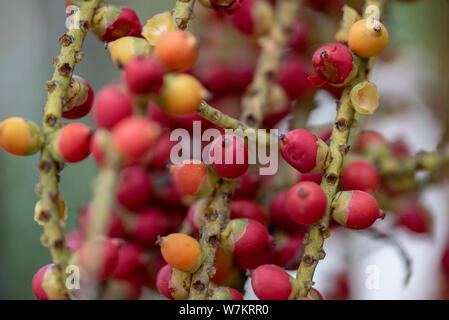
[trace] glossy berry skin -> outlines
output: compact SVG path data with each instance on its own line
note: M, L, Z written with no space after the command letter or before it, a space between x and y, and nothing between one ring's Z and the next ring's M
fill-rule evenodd
M125 36L107 44L107 48L111 55L113 62L120 68L122 68L134 58L138 56L151 54L152 48L150 44L146 40L139 37Z
M160 62L170 71L174 72L178 72L186 70L192 67L195 63L197 59L199 51L198 41L196 39L190 32L179 30L166 33L162 36L156 44L155 49L155 55Z
M322 171L327 166L329 159L328 160L329 149L327 145L320 139L308 131L303 129L296 129L289 132L281 138L281 145L280 149L283 157L289 164L302 173L317 173Z
M119 251L119 243L116 239L112 239L103 237L98 237L87 241L82 245L78 251L78 256L80 264L82 267L89 275L97 280L104 280L112 274L118 263Z
M332 215L333 219L340 224L350 229L361 230L369 227L379 218L384 218L384 213L379 208L377 201L373 196L366 192L362 191L344 191L338 193L335 197L332 206L333 210Z
M277 75L277 81L282 87L285 91L290 99L296 99L303 96L311 91L312 87L308 79L308 72L307 65L303 59L299 57L295 56L290 56L285 59Z
M354 59L350 50L345 46L341 44L332 44L323 46L316 50L312 58L312 63L317 75L315 76L310 76L309 79L313 85L319 87L323 86L327 83L338 85L343 84L351 78L350 76L353 71L353 63Z
M215 140L211 145L209 153L209 160L212 168L219 176L230 179L242 176L247 170L249 166L248 154L248 150L242 139L236 136L230 135L222 135Z
M164 235L167 231L169 223L167 216L159 209L155 207L151 207L146 209L139 211L133 225L130 236L136 241L142 245L150 247L153 247L158 237Z
M233 252L234 256L252 255L264 251L269 246L270 246L273 240L265 226L256 220L250 219L232 219L222 233L221 238L222 245L224 249Z
M293 221L299 224L308 225L313 224L322 219L326 211L327 205L327 199L325 194L319 185L313 182L300 182L290 189L287 196L287 203L286 205L288 214Z
M90 155L90 143L92 135L89 127L81 123L72 123L63 127L58 134L55 144L55 148L63 161L73 163L79 162L83 160Z
M169 264L168 264L163 267L162 267L158 273L156 281L156 285L158 290L162 295L171 300L175 299L172 295L173 290L170 286L170 280L172 279L173 269Z
M162 255L166 262L174 268L183 271L193 270L199 267L199 263L201 260L202 253L198 241L191 237L187 235L179 233L174 233L162 238L160 245Z
M49 267L53 266L54 265L50 264L39 269L34 276L32 280L32 287L33 293L35 296L37 300L49 300L49 298L45 290L42 286L43 280L44 282L45 275Z
M111 129L119 122L124 119L131 116L133 112L133 107L131 99L128 95L121 91L117 85L110 85L100 90L97 96L94 108L94 120L100 128Z
M349 30L348 41L349 46L354 53L361 57L366 58L378 55L384 50L388 43L389 34L387 30L383 24L373 19L361 19L353 24Z
M153 187L148 173L137 165L132 167L127 167L119 172L117 185L116 196L119 204L132 211L142 209L151 199L153 195Z
M255 220L265 225L266 223L266 216L263 210L257 203L252 200L248 199L237 199L232 201L230 206L231 210L231 219L246 218Z
M78 119L83 117L89 113L92 108L94 101L95 96L92 88L86 80L85 83L88 89L87 97L86 97L85 101L72 107L70 110L64 111L62 113L62 117L66 119Z
M261 300L287 300L292 297L293 289L291 282L290 275L283 269L275 265L270 265L268 264L257 267L252 274L251 279L251 284L255 294Z
M156 144L162 132L160 126L155 122L144 117L134 116L123 120L115 126L112 132L112 137L114 145L124 161L127 163L134 163L142 161L149 157L149 153Z
M398 217L397 224L406 228L411 231L415 233L421 234L430 233L432 225L432 220L430 215L426 208L425 208L419 203L415 201L410 201L412 202L407 203L403 209L398 212Z
M107 5L98 9L94 17L92 30L102 42L111 42L125 36L140 36L142 29L139 19L134 10L124 7L120 7L113 5Z
M133 59L123 68L123 78L130 92L140 95L147 94L157 94L162 87L164 74L161 65L157 60L150 56L141 56Z
M357 160L349 163L343 171L342 179L343 189L348 191L353 190L359 190L372 193L378 188L379 184L379 177L377 171L374 166L370 163L364 160Z
M131 243L127 243L120 247L118 254L118 260L117 265L114 271L111 276L116 279L127 279L131 278L144 269L146 259L145 254L143 248L135 244Z
M24 119L16 117L12 117L4 120L0 123L0 144L3 149L7 152L16 155L25 155L31 144L31 133L27 123Z
M198 192L203 184L204 184L208 174L207 166L201 161L187 159L176 165L170 168L170 172L172 173L175 184L184 192L188 194L193 195Z

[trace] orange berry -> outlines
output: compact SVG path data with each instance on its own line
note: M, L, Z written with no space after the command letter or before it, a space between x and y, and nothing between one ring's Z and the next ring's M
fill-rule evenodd
M181 116L196 112L199 107L201 102L208 96L206 91L198 80L191 76L186 74L180 74L175 76L171 75L165 77L161 95L162 100L160 104L169 114Z
M15 155L24 155L30 146L32 139L28 124L24 119L15 117L6 119L0 123L0 144L3 149L8 152Z
M183 191L188 194L193 195L198 192L206 178L208 171L206 164L197 160L192 160L188 159L190 160L185 160L180 163L176 165L171 167L170 171L173 176L175 184Z
M201 250L198 241L191 237L187 235L179 233L174 233L164 237L163 236L161 243L160 243L162 255L166 262L176 269L183 271L191 271L198 263L201 257Z
M366 58L378 55L384 50L388 43L388 32L385 26L377 20L371 19L362 19L352 25L349 32L348 43L351 50L360 57Z
M215 259L214 264L216 271L215 275L211 278L212 281L217 284L221 284L225 281L226 281L232 270L233 266L233 258L232 254L226 251L220 247L218 247L216 251Z
M162 36L156 44L155 51L156 56L165 66L165 67L171 71L183 71L193 66L197 59L199 51L198 43L195 37L191 33L186 31L177 30L175 31L169 32Z

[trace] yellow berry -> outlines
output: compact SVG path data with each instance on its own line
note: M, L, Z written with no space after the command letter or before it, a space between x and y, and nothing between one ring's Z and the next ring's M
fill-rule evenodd
M164 237L163 237L160 245L162 255L166 262L176 269L184 271L191 271L198 263L201 257L201 250L198 241L191 237L187 235L179 233L174 233Z
M28 124L24 119L15 117L6 119L0 123L0 144L3 149L8 152L15 155L24 155L27 151L31 144L31 135Z
M126 36L118 39L108 44L107 48L111 55L113 61L116 65L120 67L126 64L133 58L140 55L151 54L151 47L149 43L144 39L130 36Z
M362 19L352 25L349 31L348 44L350 48L354 53L363 58L366 58L378 55L384 50L388 43L388 32L385 26L377 20L371 19Z

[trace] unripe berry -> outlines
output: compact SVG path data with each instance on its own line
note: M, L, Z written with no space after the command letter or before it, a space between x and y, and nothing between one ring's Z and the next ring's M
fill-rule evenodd
M223 231L221 235L221 243L224 249L230 252L233 252L234 256L251 255L264 251L272 243L272 239L266 227L256 220L250 219L232 219Z
M122 37L114 41L107 44L107 48L111 55L113 62L120 68L124 66L135 57L143 55L147 55L151 53L151 47L149 43L144 39L136 37L126 36L127 37Z
M253 219L265 225L266 223L266 216L263 210L257 203L252 200L248 199L237 199L232 201L230 206L231 210L231 219L236 219L243 218Z
M304 61L300 57L294 56L290 56L286 58L281 66L277 75L277 81L282 87L285 91L290 99L296 99L303 96L311 91L312 87L308 79L308 70L307 66Z
M388 43L388 31L382 23L372 18L367 19L362 19L354 23L349 30L348 43L349 46L354 53L361 57L366 58L378 55L384 50Z
M398 212L398 217L397 224L403 226L413 232L421 234L430 233L432 228L432 220L431 216L425 207L416 201L411 201L406 203L404 207Z
M137 116L132 116L121 121L113 128L112 135L114 145L121 156L125 163L136 163L148 159L151 151L156 144L162 132L160 126L155 122L146 118Z
M156 281L156 285L159 292L167 298L171 300L175 299L178 300L182 300L187 299L189 293L190 285L190 280L191 276L189 273L178 270L167 264L159 270Z
M153 186L151 182L149 174L144 170L137 166L132 166L124 169L120 171L117 184L116 194L119 204L132 211L138 210L144 207L151 199L153 195Z
M93 116L96 123L100 128L112 129L117 123L126 118L131 116L133 112L133 105L130 97L121 90L119 86L115 85L109 85L101 90L98 94L95 103L94 112Z
M88 274L90 276L98 280L104 280L112 274L117 265L118 260L119 244L118 240L102 237L97 237L87 241L82 245L78 251L79 262L82 267Z
M195 195L200 197L206 194L210 193L210 190L217 178L215 174L209 170L206 165L202 162L198 160L194 160L186 159L180 163L170 167L170 172L173 176L174 182L179 189L187 194L191 195Z
M129 63L127 63L123 70L123 78L126 83L128 88L132 93L141 95L142 94L157 94L162 87L164 74L161 65L157 60L150 56L141 56L132 59Z
M310 76L309 79L315 86L320 87L328 83L336 85L341 85L348 82L353 79L357 71L354 65L354 58L350 50L345 46L341 44L332 44L323 46L316 50L312 59L313 66L317 75L315 76Z
M275 265L270 265L268 264L257 267L252 274L251 279L251 284L255 294L261 300L292 300L295 294L295 280L283 269Z
M313 224L322 219L326 211L327 205L327 199L325 193L319 185L313 182L300 182L290 189L287 196L287 211L291 219L296 223L306 225Z
M138 214L132 226L130 236L136 241L143 245L150 247L154 246L155 243L158 237L166 234L169 224L168 218L162 211L155 207L151 207L138 212Z
M69 299L65 293L65 289L59 278L56 273L58 268L53 264L48 264L37 271L32 280L32 289L36 299L41 300L64 300Z
M281 138L281 145L280 149L283 157L289 164L302 173L317 173L323 171L327 166L329 162L329 148L326 143L308 131L303 129L297 129L289 132Z
M177 75L166 75L164 78L164 84L160 96L160 101L159 105L168 113L173 115L182 116L196 112L199 107L201 102L208 96L206 91L198 80L191 76L186 74L179 74Z
M171 265L172 267L182 271L194 272L198 269L204 259L204 255L197 240L187 235L179 233L174 233L162 238L160 245L162 255L167 263Z
M169 71L178 72L186 70L193 67L197 59L199 51L199 47L198 42L194 36L189 32L180 30L169 32L163 35L156 44L155 49L155 55Z
M72 123L65 126L58 131L52 145L54 155L56 159L62 162L68 162L75 163L83 160L90 155L90 145L92 134L89 127L81 123Z
M376 170L372 164L364 160L357 160L349 163L343 171L342 179L343 189L348 191L353 190L359 190L372 193L376 190L379 185L379 178L378 174Z
M0 124L0 146L7 152L18 156L27 155L31 155L39 151L43 144L44 138L40 129L37 125L30 121L26 121L21 118L14 117L3 120Z
M213 292L210 298L210 300L244 300L242 294L238 291L232 288L228 287L217 287L213 289Z
M378 218L384 218L384 213L379 208L377 201L373 196L366 192L360 191L344 191L338 193L333 200L332 207L333 210L332 215L333 219L340 224L350 229L355 229L357 230L369 228Z
M211 166L216 173L222 177L231 179L242 176L247 170L249 166L248 154L248 150L243 140L237 136L226 134L215 139L211 146L209 153L209 159Z
M114 5L106 5L98 8L96 11L92 21L92 30L99 39L104 42L111 42L125 36L140 36L142 29L139 19L134 10L125 7L121 7Z
M116 279L129 279L132 277L144 268L146 260L145 252L141 247L135 244L131 243L127 243L121 247L118 252L118 260L117 265L113 272L111 276Z
M78 76L72 76L72 81L71 85L78 88L75 95L67 102L63 106L62 117L66 119L78 119L83 117L88 114L92 107L94 102L94 92L92 88L88 82L82 78Z

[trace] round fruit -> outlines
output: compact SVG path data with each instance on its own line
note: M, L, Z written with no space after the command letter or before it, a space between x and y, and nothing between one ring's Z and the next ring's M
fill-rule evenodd
M133 105L130 97L121 90L119 86L115 85L110 85L100 90L97 96L94 109L94 119L96 123L100 128L111 129L119 122L124 119L131 116L133 112Z
M123 73L123 77L130 91L135 94L157 94L162 87L164 74L159 62L151 56L142 56L132 59L124 68Z
M90 153L90 144L92 135L91 131L89 127L81 123L72 123L65 126L59 131L56 139L55 140L55 150L57 150L58 154L63 161L72 163L79 162L85 159Z
M196 61L198 56L199 50L198 42L194 36L189 32L180 30L176 30L167 33L162 36L156 44L155 49L155 55L165 66L168 70L177 72L186 70L192 67Z
M116 194L119 204L132 211L138 210L144 207L151 200L153 193L153 187L148 173L137 165L132 167L128 167L120 171L118 178Z
M307 182L300 182L290 189L287 196L287 211L291 219L296 223L306 225L313 224L322 219L325 214L327 206L327 199L325 193L319 185L313 182L305 181Z
M226 134L215 139L210 148L209 155L209 161L213 169L219 176L230 179L242 176L247 170L249 166L248 150L243 140L237 136Z
M349 30L348 43L349 46L353 52L361 57L366 58L378 55L384 50L388 43L389 36L387 30L384 25L380 22L371 18L367 19L362 19L354 23Z
M193 238L187 235L179 233L174 233L164 237L163 237L160 244L161 248L161 252L166 262L174 268L183 271L195 271L200 265L202 258L201 249L198 242Z
M251 279L251 284L255 294L261 300L286 300L291 299L294 294L293 286L292 283L294 280L285 270L275 265L270 265L268 264L257 267L252 274Z
M378 174L376 170L372 164L364 160L357 160L349 163L343 171L342 182L344 190L359 190L373 193L379 185L379 178Z

